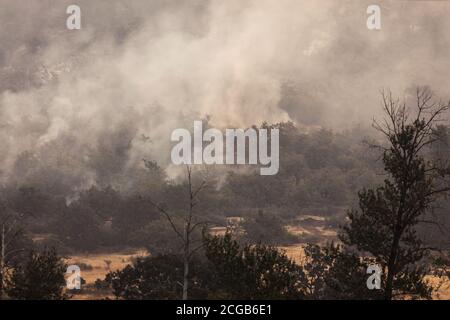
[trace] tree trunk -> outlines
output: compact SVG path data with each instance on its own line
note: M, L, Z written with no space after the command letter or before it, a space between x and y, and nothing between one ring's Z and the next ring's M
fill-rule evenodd
M188 291L189 267L189 261L185 256L184 263L184 268L183 287L183 300L187 300L188 298Z
M187 300L188 299L188 295L189 275L189 244L189 227L188 223L186 223L184 232L185 234L184 255L184 263L183 284L183 294L182 298L183 300Z
M388 264L388 272L386 280L385 293L385 300L392 300L393 286L394 276L396 272L396 265L397 255L400 238L400 234L401 233L397 232L394 236L393 243L391 249L391 251Z

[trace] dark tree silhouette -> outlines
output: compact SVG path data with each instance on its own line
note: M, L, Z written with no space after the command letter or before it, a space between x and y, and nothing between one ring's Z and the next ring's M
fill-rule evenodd
M305 271L307 280L307 293L309 299L331 299L336 300L349 299L353 300L372 299L382 299L383 296L379 290L369 290L367 287L367 266L373 262L369 257L361 257L354 252L347 250L340 245L331 243L325 246L309 244L305 247L305 255L302 265Z
M10 273L23 257L23 254L27 247L31 246L31 241L27 236L21 222L24 216L12 210L2 202L0 205L0 299L3 299L5 295L5 289Z
M159 255L139 258L131 265L126 266L124 269L117 271L108 273L104 282L112 287L114 295L119 298L130 300L157 299L179 299L182 294L183 286L183 267L184 269L183 257L171 254ZM204 280L208 273L204 268L204 264L197 260L192 266L190 272L190 280L196 285L190 289L190 298L203 299L207 298L208 291L204 289L208 281Z
M53 249L51 250L45 250L41 252L30 251L27 260L21 265L15 268L9 281L7 291L8 296L14 299L23 300L58 300L67 298L64 292L64 288L66 284L64 275L66 271L67 266L62 258L57 255L56 251Z
M425 159L423 152L425 148L436 141L433 131L445 111L449 108L448 104L437 103L433 101L431 92L427 89L417 89L415 109L410 109L403 103L393 98L391 93L383 94L383 105L386 116L383 123L375 122L374 126L384 135L388 142L387 146L375 146L382 150L384 168L387 174L383 184L375 189L364 189L359 192L359 210L352 210L347 214L350 222L344 229L340 237L345 244L354 246L364 254L369 253L383 269L384 278L383 287L385 299L392 299L397 296L407 294L424 298L431 298L431 288L424 279L427 269L423 263L431 248L425 246L417 233L417 225L425 221L425 215L431 208L437 196L450 190L445 180L449 172L447 168L438 167L435 162Z
M223 236L205 236L205 254L212 266L212 271L214 276L215 290L215 298L230 299L302 299L306 297L306 279L302 267L298 265L275 247L268 246L260 244L240 246L237 241L233 240L231 234L228 233Z

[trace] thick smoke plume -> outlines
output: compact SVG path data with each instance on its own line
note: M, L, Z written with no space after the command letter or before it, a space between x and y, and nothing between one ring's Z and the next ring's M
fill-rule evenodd
M181 127L191 128L194 119L209 119L210 124L217 127L244 127L265 122L293 121L300 125L323 125L337 130L370 121L379 111L380 88L389 87L398 95L408 95L409 89L417 85L428 85L442 98L448 98L450 61L450 2L381 1L382 30L371 31L366 28L367 7L371 2L360 1L236 0L195 0L191 1L157 0L77 0L82 12L82 30L66 30L66 8L74 1L3 0L0 4L0 177L3 184L37 182L55 186L61 184L75 190L99 183L125 186L132 183L132 170L143 165L142 158L157 160L163 167L169 164L171 130Z

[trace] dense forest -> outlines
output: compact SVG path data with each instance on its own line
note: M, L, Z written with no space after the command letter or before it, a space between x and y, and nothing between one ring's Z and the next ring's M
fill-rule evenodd
M65 263L58 255L66 256L80 252L96 252L144 247L150 255L139 258L122 270L112 271L103 279L98 279L95 285L98 290L111 290L116 297L131 299L155 299L188 298L187 285L190 283L189 298L265 299L332 298L389 298L408 295L420 298L431 298L432 289L423 278L430 274L446 272L450 220L446 182L450 137L448 127L437 119L449 107L441 104L430 104L431 92L425 89L417 91L417 101L424 101L423 109L415 110L416 118L407 116L407 111L390 96L385 100L386 128L375 123L373 128L354 128L339 133L323 128L305 128L289 122L261 126L280 129L280 172L273 176L260 176L255 167L188 167L186 177L169 178L164 169L151 159L142 159L142 167L128 171L130 187L123 190L112 185L98 183L76 192L53 172L33 154L24 153L15 166L23 180L15 185L6 186L1 190L2 264L2 295L19 298L59 299L69 296L63 292ZM382 265L386 274L381 291L367 291L365 268L374 261ZM41 289L52 293L26 292L30 281L37 281L34 272L54 274L54 287ZM322 227L336 232L328 238L318 234L292 232L292 228L313 225L319 221ZM305 254L302 264L294 262L279 247L302 243ZM404 214L391 226L398 210L404 210ZM114 166L114 152L105 165ZM395 257L392 261L392 243L397 243ZM443 193L443 197L434 197L435 193ZM186 264L191 268L186 275Z
M245 0L76 0L1 0L0 13L0 300L182 300L174 304L189 306L184 300L414 300L450 300L450 27L450 1L385 1Z

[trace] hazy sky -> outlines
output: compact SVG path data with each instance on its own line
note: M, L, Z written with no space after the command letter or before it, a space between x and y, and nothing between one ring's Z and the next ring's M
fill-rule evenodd
M156 0L103 0L65 1L39 0L1 0L0 5L0 175L2 181L37 179L49 168L71 179L74 186L80 188L140 165L142 158L150 158L166 164L170 154L170 132L177 127L191 127L193 120L210 116L212 125L220 127L240 126L289 120L306 125L322 125L336 129L370 121L379 111L379 91L386 86L402 97L417 85L429 85L443 100L450 96L450 1L426 1L226 0ZM66 7L75 3L81 7L82 30L66 30ZM369 31L366 26L368 4L381 4L381 30Z

